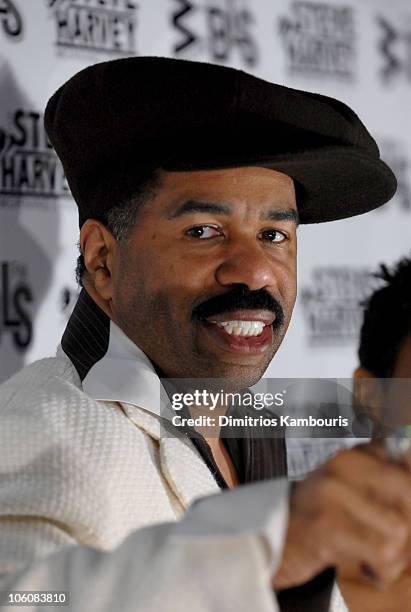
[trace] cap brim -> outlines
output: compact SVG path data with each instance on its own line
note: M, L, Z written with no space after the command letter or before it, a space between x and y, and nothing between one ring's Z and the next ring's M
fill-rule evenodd
M337 146L339 147L325 147L280 155L266 156L256 156L244 154L236 154L213 155L213 159L190 159L190 162L170 159L163 165L164 170L177 171L186 171L220 169L237 167L254 166L270 168L286 174L295 180L303 188L298 191L298 208L301 223L318 223L347 218L365 213L377 208L391 199L395 193L397 185L395 176L388 166L381 160L362 153L358 148Z

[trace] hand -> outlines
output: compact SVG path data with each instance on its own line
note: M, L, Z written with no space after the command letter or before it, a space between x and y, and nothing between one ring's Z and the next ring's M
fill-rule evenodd
M373 588L372 585L361 583L356 580L350 580L342 578L338 579L338 584L346 604L350 612L388 612L403 612L409 608L411 597L411 571L407 570L390 587L383 591Z
M303 584L329 566L334 566L347 577L369 583L383 589L391 585L411 562L411 472L404 467L393 464L386 460L382 447L373 444L342 451L303 481L295 484L290 497L290 510L289 521L281 564L273 580L273 587L278 590Z

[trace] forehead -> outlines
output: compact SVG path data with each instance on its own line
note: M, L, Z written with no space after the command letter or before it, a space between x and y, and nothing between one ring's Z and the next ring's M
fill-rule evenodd
M160 189L157 195L156 199L168 204L172 208L173 204L179 204L182 200L195 198L201 200L235 204L252 204L258 206L272 205L277 203L282 206L286 205L290 208L296 208L295 188L293 179L286 174L265 168L255 167L238 168L185 172L162 172Z
M163 186L168 189L184 189L184 187L219 189L233 190L238 186L248 186L252 188L280 190L284 192L293 191L294 185L293 179L289 176L281 172L262 167L247 166L243 167L183 172L171 172L163 171Z

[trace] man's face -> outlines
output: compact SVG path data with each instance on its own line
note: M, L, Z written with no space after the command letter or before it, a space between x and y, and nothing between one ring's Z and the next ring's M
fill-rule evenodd
M287 329L296 297L296 202L293 180L287 176L269 169L248 167L223 170L184 172L165 172L158 194L139 212L136 225L127 240L120 243L113 261L111 306L114 320L126 333L169 378L212 378L231 377L244 386L252 385L260 379L278 348Z
M384 408L384 421L391 425L396 426L411 425L411 335L408 335L403 342L397 356L393 370L391 383L388 387Z
M379 424L389 428L395 428L411 424L411 335L407 335L403 341L396 357L391 377L387 379L379 379L367 370L359 367L354 374L357 381L356 392L358 397L361 397L361 411L366 407L367 411Z

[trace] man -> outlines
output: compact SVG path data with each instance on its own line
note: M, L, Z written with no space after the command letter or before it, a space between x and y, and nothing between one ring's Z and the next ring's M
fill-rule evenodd
M390 436L390 432L398 427L411 424L410 406L411 392L411 259L403 258L391 270L384 264L376 275L383 283L366 301L358 351L359 365L354 373L355 381L356 409L359 415L366 416L369 424L374 423L373 431L368 431L368 435ZM350 610L364 609L363 602L366 601L368 608L374 612L384 612L388 610L405 610L409 605L411 573L408 569L385 593L378 593L364 585L347 580L341 582Z
M365 305L364 318L362 326L358 353L360 365L355 372L355 379L411 378L411 258L403 258L391 270L383 265L376 277L383 281L383 285L370 296Z
M80 214L81 278L84 286L55 358L34 363L1 386L1 410L0 571L4 572L3 594L13 590L67 590L73 610L257 610L266 612L278 609L273 586L284 609L294 609L296 596L300 609L327 609L333 567L348 567L354 577L381 586L390 585L409 563L408 539L411 525L411 475L386 461L374 448L343 452L289 492L283 439L269 440L269 446L251 438L236 446L217 438L159 435L166 419L160 411L159 379L222 378L231 389L244 389L260 379L279 346L289 324L296 293L296 224L337 219L363 213L387 202L395 191L395 178L380 158L377 146L356 115L343 104L332 99L277 86L229 68L161 58L132 58L90 66L65 84L48 102L45 119L47 132L62 162Z

